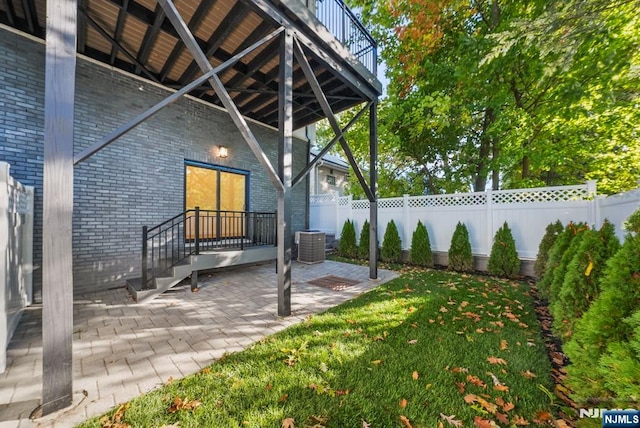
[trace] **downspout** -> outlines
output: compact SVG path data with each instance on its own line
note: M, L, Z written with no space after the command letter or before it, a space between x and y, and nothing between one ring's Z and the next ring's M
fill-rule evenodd
M306 194L305 203L305 229L310 229L310 178L308 174L305 178L305 189ZM311 144L311 140L310 142L308 127L305 127L306 147L306 165L310 164Z

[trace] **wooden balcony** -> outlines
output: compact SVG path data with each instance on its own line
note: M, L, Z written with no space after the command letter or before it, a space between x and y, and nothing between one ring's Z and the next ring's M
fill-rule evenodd
M381 93L381 85L375 77L376 53L375 42L341 0L320 0L310 8L298 0L175 0L175 7L214 68L271 34L285 23L308 41L302 48L334 113L375 98ZM201 69L156 0L78 0L78 52L94 59L172 88L179 89L189 84L202 75ZM218 76L242 115L274 127L278 127L278 93L280 40L275 37L242 57ZM0 4L0 22L40 38L44 38L46 21L46 0L2 0ZM324 119L325 115L300 66L295 62L293 70L293 129ZM205 82L189 93L210 103L222 106L221 100Z

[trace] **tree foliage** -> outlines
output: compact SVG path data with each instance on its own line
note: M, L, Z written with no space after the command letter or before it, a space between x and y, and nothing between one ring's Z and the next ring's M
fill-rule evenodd
M460 272L471 272L474 268L474 264L469 235L468 230L465 224L458 222L453 234L448 254L448 267L453 270Z
M419 220L416 229L413 233L410 251L410 262L415 265L427 267L433 267L433 257L428 232L426 226Z
M574 324L587 310L591 304L600 295L600 282L606 263L620 248L620 244L616 236L614 226L606 219L600 230L586 230L575 254L567 266L565 275L560 289L555 300L550 301L550 310L554 318L554 329L557 335L565 339L571 336Z
M538 279L542 278L545 274L547 262L549 257L549 253L554 243L558 236L563 230L563 226L559 219L554 223L550 223L546 228L545 233L539 245L537 257L534 266L534 273Z
M390 220L386 227L381 250L381 259L385 262L400 262L402 254L402 244L397 227L394 221Z
M569 385L573 390L577 401L584 402L590 399L610 399L618 404L626 406L631 404L637 407L640 394L640 327L640 233L635 235L629 234L621 248L607 263L601 285L601 292L583 316L575 324L574 332L571 339L563 348L573 363L567 367Z
M355 258L357 254L356 235L354 223L350 220L346 220L343 226L341 233L340 240L338 244L338 254L343 257L351 258Z
M488 263L488 272L493 275L510 278L514 278L518 276L520 272L520 260L516 249L516 245L511 230L506 221L501 228L499 228L495 235Z
M370 251L370 225L368 221L369 220L365 220L360 234L360 238L357 251L358 255L358 258L363 259L369 259Z
M388 99L379 114L381 146L389 150L389 157L382 160L404 185L411 186L405 179L413 172L421 194L474 190L481 191L488 187L525 187L581 183L588 179L598 179L600 192L612 193L634 188L640 175L640 135L635 124L639 122L640 74L640 0L547 0L522 2L490 0L407 0L403 1L353 0L379 41L389 80Z

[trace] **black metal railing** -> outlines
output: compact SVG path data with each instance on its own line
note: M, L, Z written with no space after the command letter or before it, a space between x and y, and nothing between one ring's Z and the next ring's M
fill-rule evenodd
M377 43L358 18L347 6L343 0L316 0L316 17L341 41L368 70L377 76Z
M197 255L201 252L223 249L238 249L243 250L250 247L276 245L276 214L272 212L257 212L204 210L196 209L187 210L154 227L143 226L142 237L142 258L141 275L142 289L154 288L155 278L167 273L175 266L185 261L190 255Z

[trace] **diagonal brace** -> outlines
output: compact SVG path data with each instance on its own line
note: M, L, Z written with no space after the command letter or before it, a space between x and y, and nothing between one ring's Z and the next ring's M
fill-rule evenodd
M215 73L207 80L218 96L251 150L266 171L275 186L278 190L283 190L285 186L268 158L262 149L259 143L251 131L246 121L224 87L218 76ZM185 46L191 53L202 72L206 74L210 73L214 68L196 41L195 38L185 22L182 18L171 0L157 0L161 6L182 40ZM278 32L284 31L282 27Z
M370 107L374 102L368 102L363 109L358 112L341 131L341 132L334 137L322 150L316 157L315 159L308 164L303 169L295 178L292 185L294 186L300 182L310 171L331 149L339 139L343 137L346 133L362 116Z
M163 100L114 131L95 144L85 149L74 157L74 165L79 163L87 159L97 152L125 134L138 125L157 113L164 108L172 104L186 94L197 88L215 74L224 71L252 51L279 35L282 30L276 30L230 58L222 64L212 69L200 77Z
M339 139L341 146L355 174L369 201L375 201L375 197L367 183L357 163L349 146L345 139L339 124L329 104L301 47L296 38L294 45L294 50L295 56L316 97L336 136L340 136Z

